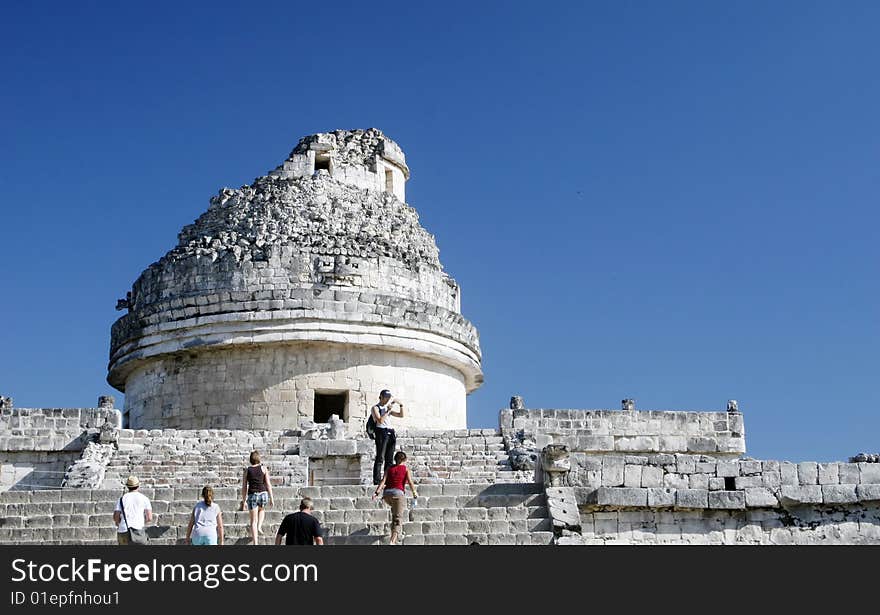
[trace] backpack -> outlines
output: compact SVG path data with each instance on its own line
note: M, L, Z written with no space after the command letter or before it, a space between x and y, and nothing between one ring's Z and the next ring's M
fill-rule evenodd
M376 423L372 413L372 407L369 413L365 428L366 434L370 439L375 439Z

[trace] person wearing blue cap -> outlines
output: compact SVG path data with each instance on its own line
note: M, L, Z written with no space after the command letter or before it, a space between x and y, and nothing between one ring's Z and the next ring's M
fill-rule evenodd
M388 419L392 417L404 418L404 411L403 404L393 399L390 391L385 389L380 392L378 403L371 408L371 413L375 422L375 434L376 452L373 471L373 484L378 485L381 481L385 471L393 465L396 442L396 437L394 429L390 427ZM395 405L399 406L397 411L391 410Z

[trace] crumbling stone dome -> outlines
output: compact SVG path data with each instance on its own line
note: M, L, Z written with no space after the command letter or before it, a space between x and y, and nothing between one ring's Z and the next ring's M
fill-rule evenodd
M465 428L465 396L483 383L477 329L461 315L459 285L443 271L433 236L420 226L417 212L403 201L409 172L401 149L378 129L325 132L305 137L278 168L239 189L224 188L211 200L209 210L180 232L178 245L143 272L119 307L129 311L112 326L108 382L125 394L125 413L131 427L276 429L295 427L305 420L322 420L336 412L352 423L365 418L380 389L387 388L408 403L405 425L421 428Z

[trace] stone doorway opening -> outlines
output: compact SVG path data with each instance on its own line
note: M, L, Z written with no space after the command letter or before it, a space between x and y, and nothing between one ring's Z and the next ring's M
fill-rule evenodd
M315 391L314 396L314 410L313 421L316 423L326 423L330 421L330 417L334 414L340 417L344 421L348 421L347 403L348 401L348 391Z
M393 193L394 189L393 172L391 169L385 169L385 191Z
M314 169L316 172L320 170L325 170L330 172L330 156L327 154L316 154L315 158Z

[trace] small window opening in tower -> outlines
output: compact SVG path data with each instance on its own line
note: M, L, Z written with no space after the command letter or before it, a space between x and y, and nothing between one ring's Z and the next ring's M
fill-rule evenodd
M347 420L346 411L347 399L348 395L347 391L320 392L316 391L314 394L314 414L313 419L315 423L326 423L330 421L330 417L334 414L338 416L343 420Z
M733 477L725 477L724 482L725 480L725 490L730 491L732 491L736 489L735 482L735 478Z
M325 170L330 171L330 156L327 154L315 154L315 171L321 170L321 169Z
M393 193L394 184L393 171L390 169L385 169L385 191Z

